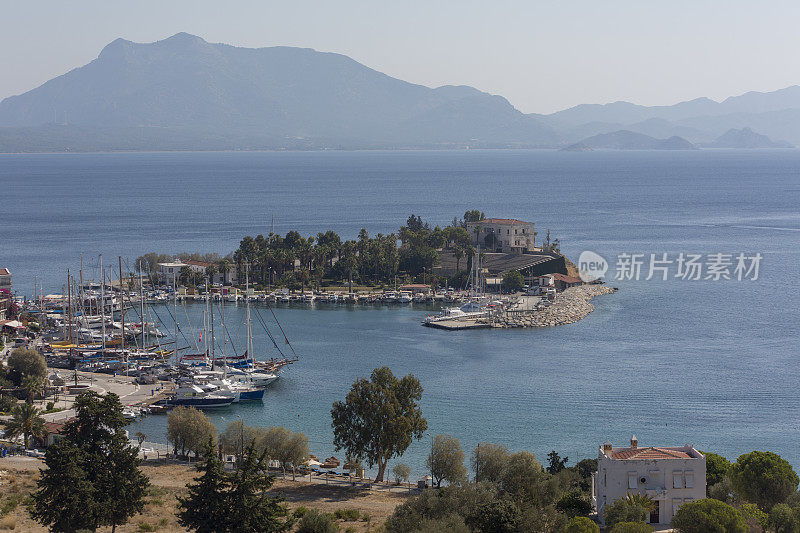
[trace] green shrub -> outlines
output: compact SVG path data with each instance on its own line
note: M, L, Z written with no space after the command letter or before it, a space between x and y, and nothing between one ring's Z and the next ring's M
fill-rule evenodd
M609 533L652 533L653 528L645 523L639 522L620 522L611 529Z
M334 510L334 516L338 519L349 521L356 521L359 519L360 515L359 511L355 509L347 508L342 508Z
M583 516L579 516L572 519L567 526L566 533L600 533L600 528L596 523L587 517Z
M798 520L799 508L792 509L788 504L778 504L774 506L769 515L768 524L776 533L800 533L800 520Z
M520 512L517 506L505 499L501 499L485 503L470 513L465 521L472 529L484 532L501 533L511 533L517 530L521 519Z
M645 523L647 519L648 511L643 505L631 502L626 499L619 499L614 501L612 505L606 505L604 509L604 519L606 527L610 529L616 524L626 522L638 522Z
M728 533L746 533L748 529L742 515L738 510L723 502L712 499L703 499L682 505L672 520L672 525L682 533L705 533L709 532Z
M361 514L361 520L367 523L370 523L371 521L371 515L368 513L365 512Z
M592 510L592 504L580 491L574 490L563 495L556 503L557 510L571 518L578 516L588 516Z
M153 532L157 530L157 528L156 527L145 522L139 522L138 527L139 531L144 532Z
M460 516L455 514L451 514L444 517L436 519L426 519L422 520L418 527L414 529L414 533L440 533L444 532L451 533L471 533L470 528L465 524L464 519Z
M46 405L46 411L51 411L53 410L55 406L53 401L48 401Z
M309 509L303 506L299 506L294 510L293 515L295 518L299 519L303 517L309 510Z
M336 533L339 529L332 515L327 513L321 513L314 509L309 509L303 516L300 521L297 533Z

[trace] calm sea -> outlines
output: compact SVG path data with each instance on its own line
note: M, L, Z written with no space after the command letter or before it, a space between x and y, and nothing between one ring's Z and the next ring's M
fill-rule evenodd
M16 291L30 295L36 276L50 292L60 292L68 266L75 270L83 252L87 275L96 274L98 253L109 263L119 255L130 260L145 252L232 251L242 236L269 233L273 216L276 233L296 229L307 235L330 229L352 239L363 226L372 233L396 231L411 212L442 226L472 207L491 215L535 221L541 238L548 227L573 259L583 250L596 251L615 265L617 254L762 253L758 281L619 281L620 293L595 299L596 311L578 324L542 330L444 332L420 327L424 308L280 309L276 311L301 358L267 393L263 405L235 407L213 416L222 425L241 416L250 424L285 426L308 433L315 455L333 454L329 414L332 401L342 398L355 378L366 376L378 365L389 365L396 374L415 373L425 388L423 407L431 433L455 434L469 451L480 441L502 442L514 449L529 449L541 457L554 448L571 459L596 456L598 444L608 439L623 445L634 432L642 445L694 445L732 457L754 449L775 450L800 467L800 403L798 399L800 330L797 282L800 236L800 151L615 152L567 153L537 151L79 154L0 156L0 265L12 269ZM410 447L404 459L421 476L430 436ZM141 428L156 440L165 433L163 416L142 421ZM229 327L241 332L242 308L229 307ZM197 326L199 309L189 306L185 315ZM257 343L265 354L264 333L256 327Z

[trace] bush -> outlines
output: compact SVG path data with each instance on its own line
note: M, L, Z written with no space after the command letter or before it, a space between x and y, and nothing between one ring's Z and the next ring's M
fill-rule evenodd
M751 531L760 528L766 528L768 524L768 515L762 511L755 504L747 503L740 506L739 510L746 523Z
M469 514L465 521L472 529L487 533L511 533L517 531L521 517L518 507L508 500L500 499L485 503Z
M768 517L768 525L777 533L800 533L800 522L798 519L798 512L800 508L792 509L788 504L776 504L773 508Z
M46 405L46 411L51 411L54 409L55 405L53 401L49 401Z
M617 524L611 529L609 533L652 533L653 528L645 523L641 522L622 522Z
M298 519L303 517L309 510L309 509L303 506L299 506L294 510L293 515L294 517Z
M154 526L148 523L144 522L140 522L138 525L138 530L142 532L153 532L157 530L158 529Z
M335 509L334 516L338 519L349 521L356 521L359 519L360 515L359 511L355 509L347 508Z
M727 504L713 499L704 499L682 505L672 520L672 525L682 533L705 533L709 532L730 533L747 533L747 528L744 518L738 510Z
M600 528L596 523L587 517L583 516L572 518L568 525L565 533L600 533Z
M470 528L465 524L464 519L460 516L455 514L451 514L438 519L428 519L422 520L418 527L414 529L414 533L440 533L444 532L451 533L471 533Z
M453 515L458 515L462 520L476 509L485 504L494 501L497 497L497 489L493 484L475 483L468 483L460 486L448 486L438 490L429 489L397 506L391 516L386 520L385 527L387 532L394 533L407 533L419 530L422 525L440 520L447 519Z
M625 522L639 522L646 523L648 513L646 508L639 504L632 503L625 499L618 499L611 505L606 505L604 512L604 520L607 528L613 528L614 525Z
M578 516L588 516L592 510L592 504L580 491L575 490L563 495L556 503L556 509L571 518Z
M361 518L363 522L370 523L371 521L371 516L370 514L365 512L361 514Z
M332 515L325 513L321 513L315 509L311 509L306 512L300 521L297 533L336 533L339 529Z

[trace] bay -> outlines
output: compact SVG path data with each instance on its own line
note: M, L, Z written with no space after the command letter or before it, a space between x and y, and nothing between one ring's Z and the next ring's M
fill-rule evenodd
M267 392L263 405L242 406L212 415L221 426L241 415L250 424L286 426L307 433L317 456L331 455L330 403L343 397L355 378L367 376L374 367L388 364L396 374L415 373L425 388L423 408L431 434L454 434L468 451L481 441L499 442L544 456L553 448L571 459L597 456L597 445L608 439L623 445L634 432L642 445L694 445L732 457L754 449L773 450L800 466L800 408L797 397L800 304L796 287L800 226L800 151L623 152L570 153L537 151L36 154L0 155L0 266L11 268L17 293L32 294L34 276L51 292L60 292L68 267L75 269L83 252L87 276L96 275L98 253L109 263L119 255L131 261L145 252L212 251L230 253L244 235L268 234L273 224L279 234L295 228L305 235L332 229L345 238L354 238L362 227L374 234L394 232L412 212L439 226L475 207L494 217L513 217L535 222L541 239L548 227L573 261L583 249L598 252L614 265L617 254L761 253L764 258L756 281L619 281L620 292L595 299L596 311L575 325L538 330L441 332L418 325L428 310L414 307L280 309L276 311L301 359ZM410 447L404 459L422 476L430 435ZM150 417L140 425L152 437L163 435L163 417ZM231 323L241 322L241 306L229 309Z

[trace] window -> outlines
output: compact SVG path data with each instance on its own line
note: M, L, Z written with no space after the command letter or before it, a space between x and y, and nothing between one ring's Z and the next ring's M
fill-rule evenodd
M628 475L628 489L635 489L638 487L637 482L637 478L638 476L636 472L629 472Z
M690 503L694 501L694 499L692 498L686 498L682 501L685 503Z
M604 468L603 473L603 485L606 486L607 486L607 472Z
M686 471L685 474L685 487L688 488L693 488L694 486L694 478L693 471Z
M673 516L679 509L681 505L682 501L680 498L672 498Z
M680 471L677 471L673 472L673 488L683 488L683 473Z

